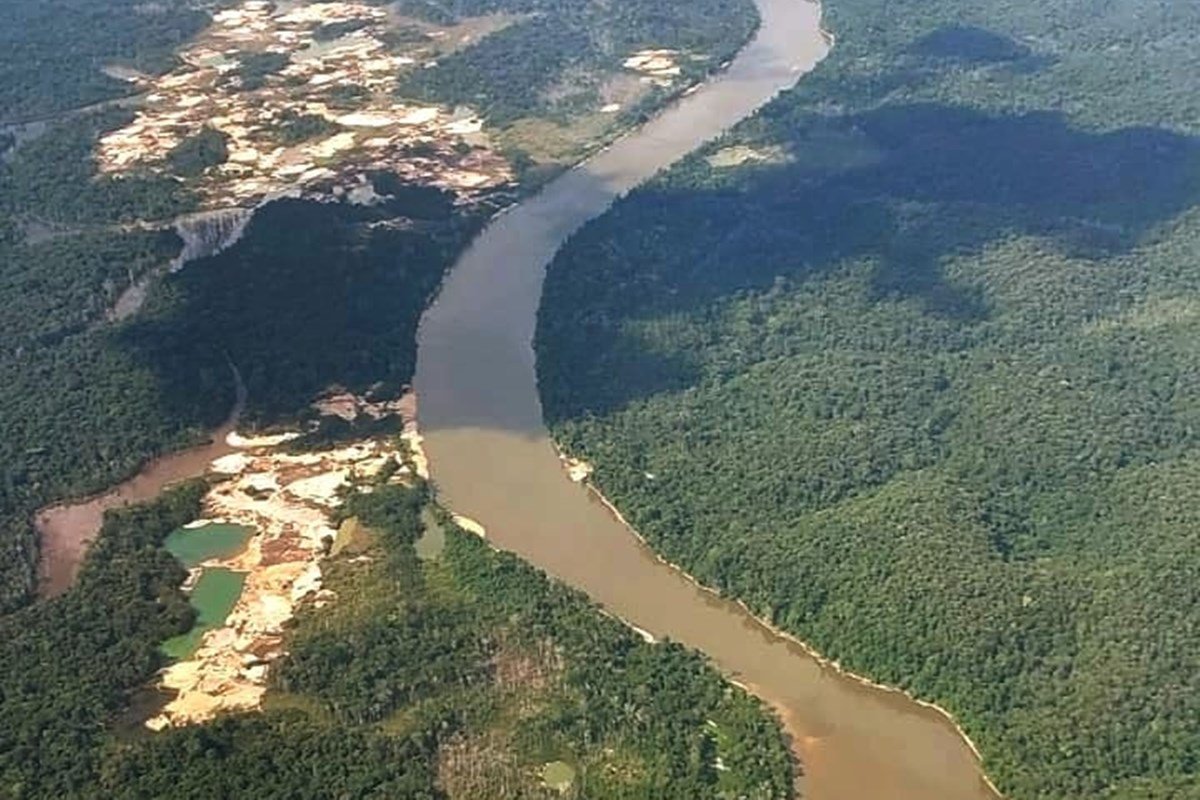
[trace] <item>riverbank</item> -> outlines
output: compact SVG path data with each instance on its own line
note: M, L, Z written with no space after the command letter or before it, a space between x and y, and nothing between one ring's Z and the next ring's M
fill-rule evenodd
M235 387L235 402L226 421L214 431L207 443L157 457L141 467L135 475L112 488L83 498L56 503L38 510L33 517L39 548L37 593L40 600L61 595L73 584L89 546L98 534L107 510L154 499L168 485L203 475L212 461L234 452L235 447L229 440L235 433L246 403L246 389L237 368L229 364Z
M153 459L134 476L112 489L80 499L55 504L39 510L33 518L39 541L38 596L42 599L59 596L72 586L90 545L98 534L106 511L132 504L150 501L169 485L202 475L212 461L234 451L227 439L237 421L231 420L214 432L210 442Z
M906 690L879 682L844 667L840 662L827 658L812 645L755 613L743 600L729 597L718 590L708 586L679 565L664 558L624 516L614 504L589 480L576 480L574 472L568 471L568 478L576 483L583 483L585 490L611 513L614 519L629 531L642 547L660 563L683 577L701 591L721 600L734 603L748 616L772 636L786 640L798 647L823 667L872 690L895 694L942 717L955 731L972 752L980 765L982 778L997 798L1004 796L983 769L983 756L978 746L950 711L938 704L915 696ZM776 712L793 742L801 742L805 739L795 728L788 709L775 703L767 696L765 688L748 685L747 690L764 700ZM556 441L555 446L566 463L574 464L583 463L566 455ZM631 623L625 622L637 632L646 635L644 631ZM800 750L797 755L803 764L803 754Z
M730 678L753 687L790 722L795 741L805 746L806 793L817 800L854 800L874 796L911 800L945 797L995 800L981 774L976 754L947 719L897 693L878 690L829 669L798 644L765 628L740 606L705 591L652 555L597 499L573 485L543 423L531 345L545 267L569 235L642 181L728 129L795 82L823 58L828 43L818 6L778 0L762 0L760 32L724 73L684 97L644 127L625 136L492 222L457 262L421 323L415 388L421 400L420 420L439 496L447 507L481 522L493 547L513 552L588 595L609 612L657 639L667 638L702 652ZM576 478L587 469L576 464Z

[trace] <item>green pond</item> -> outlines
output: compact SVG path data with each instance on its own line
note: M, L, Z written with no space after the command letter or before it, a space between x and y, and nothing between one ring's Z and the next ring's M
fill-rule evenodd
M161 645L161 650L172 659L181 660L190 657L200 644L204 632L222 625L241 594L246 575L226 568L208 568L203 570L190 595L190 603L197 612L196 622L189 632L169 639Z
M215 523L195 528L179 528L169 534L164 543L165 548L175 556L186 568L191 569L209 559L230 557L237 554L244 548L255 531L251 528L233 524Z
M564 761L553 761L544 765L541 769L543 785L560 793L564 794L570 790L575 780L575 769Z
M415 541L414 545L417 556L424 561L438 560L443 552L446 542L445 530L428 508L422 511L422 520L424 528L422 535Z

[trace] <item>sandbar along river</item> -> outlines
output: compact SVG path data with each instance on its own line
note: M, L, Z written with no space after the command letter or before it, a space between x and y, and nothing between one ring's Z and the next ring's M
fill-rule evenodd
M742 119L813 68L828 50L818 6L799 0L757 0L763 22L757 35L725 71L638 130L546 186L540 193L494 220L454 266L436 303L425 315L419 333L416 385L420 422L440 499L455 511L481 522L494 545L514 552L589 595L607 609L657 637L667 637L706 653L720 669L755 692L780 713L804 765L804 793L814 800L982 800L993 797L972 748L945 716L900 694L870 687L824 665L800 646L767 629L739 606L713 596L655 557L597 498L568 479L542 421L531 345L545 266L570 233L605 210L615 198Z

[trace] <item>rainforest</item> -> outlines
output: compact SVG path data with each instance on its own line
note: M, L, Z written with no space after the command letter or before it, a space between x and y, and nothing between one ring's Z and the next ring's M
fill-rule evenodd
M740 798L974 798L1152 800L1200 797L1200 449L1200 7L1171 0L826 0L751 0L153 1L11 0L0 9L0 554L0 798ZM79 529L72 581L48 589L42 512L103 499L147 468L213 438L215 458ZM178 542L240 525L236 539L191 560ZM171 716L188 691L218 701L203 713Z
M838 44L819 69L752 119L629 197L574 237L550 268L536 336L540 387L551 429L566 451L595 465L595 482L666 557L854 670L940 704L961 720L1002 792L1015 798L1190 797L1200 793L1196 653L1198 492L1197 293L1200 284L1200 152L1194 52L1185 44L1200 28L1197 9L1171 2L1045 3L843 0L825 9Z

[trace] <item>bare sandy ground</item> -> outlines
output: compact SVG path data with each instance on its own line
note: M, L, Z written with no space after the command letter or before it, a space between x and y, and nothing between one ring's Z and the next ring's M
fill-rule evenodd
M203 721L223 712L253 710L261 705L270 665L285 653L285 626L302 604L311 603L318 607L337 599L333 593L322 586L321 561L330 550L337 536L329 515L342 504L342 491L352 484L372 478L385 468L397 467L390 482L411 482L423 463L418 434L411 424L399 438L361 441L326 451L293 454L280 448L290 437L232 437L240 446L239 451L216 459L210 467L214 477L221 476L204 500L204 519L245 525L257 531L244 551L230 558L212 560L199 567L222 567L246 573L242 594L222 626L206 632L194 656L165 668L159 675L158 686L176 694L146 726L155 729ZM325 405L352 417L364 413L374 416L396 409L400 404L370 404L352 396L339 395Z

